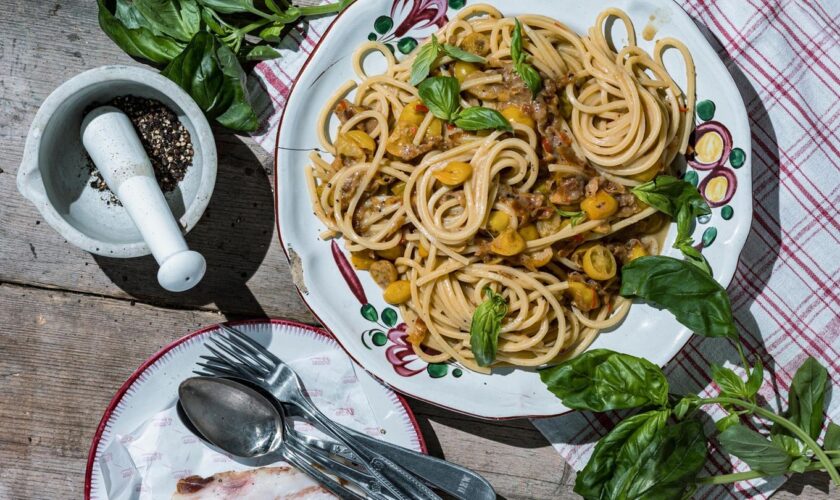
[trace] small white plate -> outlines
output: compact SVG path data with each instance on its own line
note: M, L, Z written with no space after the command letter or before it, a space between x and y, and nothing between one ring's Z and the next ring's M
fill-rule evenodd
M166 346L142 364L119 389L105 411L95 434L89 453L85 478L85 499L107 498L107 492L119 490L119 485L107 484L101 468L103 453L117 436L128 434L158 413L172 407L178 399L177 390L181 381L192 376L200 355L210 354L204 345L210 336L219 331L215 325L192 333ZM316 362L326 354L338 353L344 357L340 347L326 332L311 326L284 320L257 320L244 322L229 323L257 340L283 359L313 359L309 365L296 364L295 368L306 386L311 390L315 379L330 380L330 364ZM358 429L377 434L392 443L425 453L426 448L413 414L403 399L361 370L356 370L357 378L368 404L351 408L355 412L365 412L359 417L375 417L379 429ZM158 485L169 497L178 478L172 477L170 485ZM312 399L324 411L330 402L323 404L315 394ZM126 482L132 479L127 470L124 478Z
M303 175L309 148L317 147L316 121L322 107L341 84L355 77L350 61L355 48L370 38L391 44L398 56L429 36L457 10L474 0L368 0L355 2L333 21L309 58L292 89L279 124L276 158L276 203L278 230L302 297L312 311L361 366L398 391L455 411L491 419L558 415L569 410L543 386L535 370L502 368L484 376L453 364L427 365L410 353L398 315L381 299L381 291L367 273L359 273L360 285L345 284L337 264L345 253L317 237L324 227L313 214ZM694 239L704 245L703 252L714 269L715 278L725 287L731 280L751 225L752 207L750 130L744 103L726 67L688 15L670 0L591 0L580 2L533 0L485 0L507 16L529 13L548 15L568 25L579 34L586 32L601 11L612 6L626 11L634 23L639 45L651 52L654 42L642 40L642 31L650 23L657 39L672 36L687 44L696 64L698 113L695 137L717 132L721 140L705 142L724 146L713 152L705 148L706 164L690 161L686 179L698 184L713 209L712 217L698 222ZM662 366L671 361L692 335L667 312L637 303L619 327L601 334L591 348L607 348L646 358ZM678 83L685 89L684 71L678 55L668 51L663 59ZM680 256L671 246L676 233L672 229L665 243L665 255ZM371 61L368 74L375 74L375 61Z

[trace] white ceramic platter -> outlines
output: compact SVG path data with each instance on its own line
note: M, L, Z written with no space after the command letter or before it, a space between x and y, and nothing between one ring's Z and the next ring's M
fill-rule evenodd
M278 228L303 299L358 364L396 390L452 410L487 418L503 418L558 415L568 410L544 388L535 370L497 369L490 375L481 375L453 365L427 365L415 358L405 344L404 325L381 298L381 291L366 273L359 273L361 288L354 291L341 276L332 244L317 237L324 228L312 212L304 175L308 152L304 149L317 147L316 120L322 106L341 84L355 77L350 62L355 47L371 38L391 44L398 55L409 51L467 2L458 0L367 0L354 2L329 27L295 83L280 122L276 154L276 204ZM583 34L593 24L598 13L609 6L626 10L635 24L640 46L650 51L655 41L644 41L640 33L651 22L658 38L672 36L684 42L692 53L697 69L698 113L695 140L708 133L718 134L721 140L705 142L719 146L705 164L691 161L685 179L696 183L713 208L712 216L697 223L695 238L714 269L715 278L725 286L730 282L750 227L752 213L750 132L744 104L735 84L721 60L686 13L669 0L591 0L584 2L550 2L542 0L492 0L488 1L506 15L535 13L553 17ZM691 333L668 313L638 303L619 327L601 334L593 345L644 357L663 366L685 345ZM684 70L678 54L668 51L664 60L674 78L684 87ZM672 229L666 242L666 255L680 256L670 247L675 235ZM619 42L627 37L617 25L612 37ZM374 74L377 61L365 62L369 74Z
M310 326L283 320L259 320L229 324L246 333L293 366L301 378L315 404L323 411L346 424L390 442L425 453L425 445L414 417L404 400L363 371L353 367L336 342L324 331ZM210 354L205 345L209 337L219 331L215 325L188 335L165 347L142 364L120 388L103 415L90 448L85 479L85 499L108 498L130 486L142 490L145 498L170 498L180 476L193 474L206 475L235 468L242 469L241 465L227 460L210 470L184 470L183 464L170 464L174 471L157 484L139 483L136 469L117 463L108 451L113 441L127 435L159 413L173 407L177 400L177 390L181 381L192 376L200 355ZM344 384L353 384L352 394L340 386ZM330 400L331 394L341 394L340 401Z

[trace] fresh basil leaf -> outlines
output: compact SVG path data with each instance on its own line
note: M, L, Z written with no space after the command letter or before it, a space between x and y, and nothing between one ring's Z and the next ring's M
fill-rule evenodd
M795 459L791 463L788 470L794 472L801 473L805 472L808 466L812 463L811 459L803 456Z
M455 59L466 62L486 64L486 59L483 57L466 51L456 46L448 44L444 44L442 47L444 52L449 56Z
M626 499L652 499L683 498L687 488L694 483L707 458L707 443L702 424L694 418L666 427L655 434L651 440L636 453L629 454L621 453L618 458L613 477L606 483L603 498Z
M185 44L166 36L157 35L150 29L138 26L134 27L128 26L122 21L116 18L111 9L116 4L112 1L98 0L98 18L101 29L124 51L132 56L144 59L159 64L167 63L177 56L184 48Z
M693 188L692 184L667 175L659 175L654 179L631 189L631 192L641 201L674 218L678 211L677 201L687 186Z
M803 455L804 448L801 442L796 438L792 436L783 434L771 434L770 439L784 450L793 458L795 458Z
M755 363L752 369L746 384L747 397L751 397L757 394L763 383L763 378L764 372L763 365L760 359L756 359Z
M207 32L199 32L193 38L181 54L170 62L161 73L176 83L187 91L210 118L214 118L223 125L234 130L243 131L254 131L259 124L256 115L248 101L245 86L246 76L235 55L229 48Z
M203 6L214 10L219 13L225 14L242 13L254 13L259 10L254 5L253 0L197 0Z
M153 24L140 13L132 0L116 0L115 5L114 16L126 26L131 29L144 28L151 30L156 35L162 35Z
M518 75L522 78L528 88L531 92L532 98L536 98L536 97L542 88L542 79L535 67L525 62L514 65L514 69Z
M522 48L522 31L521 24L518 19L515 19L515 25L511 40L511 54L514 70L522 79L531 92L534 99L542 88L542 79L537 70L530 64L526 62L526 56Z
M660 368L645 359L604 349L595 349L555 366L540 371L540 378L550 391L563 401L568 408L600 412L617 409L637 408L652 405L660 406L667 404L668 383Z
M693 241L691 235L694 221L698 216L711 214L711 210L705 200L693 185L672 176L661 175L652 180L635 187L631 191L639 200L676 219L677 225L677 235L673 247L681 250L696 265L702 269L707 269L711 272L707 262L697 250L692 247Z
M190 41L195 33L199 31L200 27L201 17L198 4L193 0L133 0L133 4L137 11L153 25L158 32L184 42Z
M426 79L418 85L418 93L425 106L437 117L445 121L452 121L456 116L460 107L460 86L458 80L453 77L438 76Z
M759 471L767 475L780 475L786 472L792 460L787 451L777 443L766 438L760 434L740 424L731 426L718 435L718 439L724 451L738 458L749 465L751 469Z
M733 412L715 422L715 426L720 433L732 426L740 423L740 413Z
M692 264L668 256L646 256L635 259L622 267L620 294L626 297L638 297L671 312L679 322L688 327L698 334L709 337L721 337L738 338L738 332L733 319L730 301L725 289L718 284L711 276Z
M815 440L819 437L824 419L823 410L825 399L827 379L828 379L827 371L814 357L809 357L797 371L794 375L789 394L789 420L798 425Z
M507 303L501 294L497 294L490 287L485 287L484 293L487 298L474 311L470 327L470 346L478 366L489 366L495 359L498 346L498 338L501 328L501 322L508 310Z
M508 120L498 111L490 108L475 106L461 111L455 119L454 124L464 130L472 131L476 130L499 129L511 131L512 127Z
M570 223L572 227L573 227L584 221L587 217L585 212L581 211L574 212L568 211L563 210L555 208L556 211L559 216L564 217L570 218Z
M437 37L433 35L428 43L422 46L418 52L412 64L409 84L417 86L426 79L429 74L431 67L440 54L441 46L437 39Z
M669 414L669 410L654 410L632 416L621 421L606 435L597 443L591 456L584 469L577 474L574 491L587 499L603 499L604 485L613 477L616 463L620 454L627 448L623 455L627 456L638 453L638 450L643 448L665 427ZM631 454L630 449L636 450Z
M713 379L721 389L722 394L732 396L748 398L745 382L731 369L713 363L711 366L712 375Z
M673 411L674 417L678 420L682 420L691 410L695 408L698 398L695 396L692 395L683 397L675 406Z
M245 54L245 59L249 61L258 61L274 59L280 57L280 53L272 47L265 45L255 45Z
M713 274L710 265L701 252L692 246L693 240L685 241L676 247L683 253L686 258L686 262L687 262L697 267L710 276Z
M275 42L279 42L284 29L284 25L271 25L261 30L258 35L259 38L265 41L274 43Z
M840 426L832 422L829 422L826 432L824 440L823 448L826 450L840 450Z

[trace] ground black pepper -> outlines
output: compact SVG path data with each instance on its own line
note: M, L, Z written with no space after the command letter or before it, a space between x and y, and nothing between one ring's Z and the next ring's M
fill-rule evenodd
M183 125L173 111L157 100L128 95L115 98L106 104L122 110L131 121L151 162L157 181L163 192L169 192L175 189L186 173L193 160L194 152L189 132ZM90 187L108 193L107 203L112 204L119 204L119 200L110 191L93 162L88 157L88 166L91 176Z

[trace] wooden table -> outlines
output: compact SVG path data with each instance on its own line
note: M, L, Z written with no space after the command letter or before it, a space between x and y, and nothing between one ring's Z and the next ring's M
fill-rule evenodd
M0 498L81 498L87 452L100 415L118 387L141 362L168 342L204 325L237 318L280 317L316 323L294 290L286 260L275 236L271 156L248 139L216 129L219 163L217 186L206 214L187 238L190 246L202 252L209 262L206 278L196 290L178 295L165 293L153 280L156 265L152 257L124 260L97 257L71 246L44 222L38 212L16 191L15 179L27 131L39 104L63 81L86 69L112 63L138 65L106 37L98 28L95 1L53 0L46 2L0 0L0 199L0 325L0 427ZM430 452L484 473L503 497L543 499L573 498L574 472L527 420L490 423L456 414L410 399ZM827 475L815 474L789 482L776 498L825 496L829 490Z

